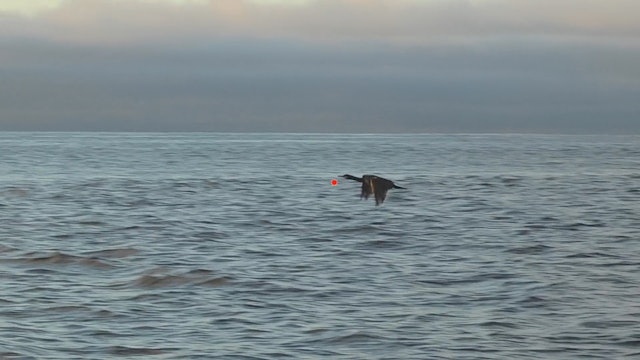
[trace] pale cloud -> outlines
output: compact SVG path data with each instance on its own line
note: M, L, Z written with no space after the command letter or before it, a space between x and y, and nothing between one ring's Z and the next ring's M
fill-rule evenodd
M0 7L0 13L28 15L33 19L0 24L1 37L21 35L56 41L88 43L120 43L182 41L191 39L197 41L224 38L287 38L316 41L369 40L402 43L428 43L456 38L500 37L509 36L552 36L600 38L618 37L637 40L640 35L640 25L636 14L640 13L640 1L633 0L422 0L128 0L31 0L27 1L4 1Z
M298 6L307 5L314 1L315 0L250 0L251 3L253 3L261 5L285 5Z
M41 12L53 9L61 6L64 0L27 0L29 1L21 0L4 0L0 2L0 15L3 14L26 16L30 17L36 15Z

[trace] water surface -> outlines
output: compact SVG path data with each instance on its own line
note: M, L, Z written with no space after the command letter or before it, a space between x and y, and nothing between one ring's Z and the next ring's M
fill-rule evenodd
M631 136L222 134L0 133L0 359L103 359L129 357L173 359L213 358L244 359L579 359L640 358L640 138ZM382 207L359 199L359 184L341 179L335 188L330 181L343 173L373 173L390 178L408 190L392 190Z

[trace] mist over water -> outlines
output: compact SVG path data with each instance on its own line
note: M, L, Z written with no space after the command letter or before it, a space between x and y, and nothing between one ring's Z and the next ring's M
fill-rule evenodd
M636 136L235 134L63 133L0 133L0 358L14 359L205 358L256 359L292 358L387 359L503 359L640 358L640 138ZM337 177L345 173L381 175L408 189L391 191L381 207L359 199L359 184Z

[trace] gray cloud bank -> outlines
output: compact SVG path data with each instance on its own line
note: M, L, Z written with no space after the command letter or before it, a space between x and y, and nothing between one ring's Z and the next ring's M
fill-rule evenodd
M468 1L434 2L429 9L439 11L437 16L408 1L402 6L386 8L391 14L386 16L381 6L393 2L369 1L370 7L358 8L357 1L333 1L313 7L277 8L269 15L259 13L267 9L244 2L236 9L229 0L216 3L226 12L218 24L209 24L195 12L196 7L174 8L135 4L153 12L137 19L144 29L136 33L133 21L126 17L123 28L108 32L109 22L87 21L86 27L79 24L89 5L59 9L34 20L11 17L1 26L8 30L0 39L0 130L195 131L366 132L535 132L558 133L640 133L640 43L635 22L629 22L627 13L617 8L604 10L604 15L592 17L581 11L573 20L563 20L572 1L548 3L555 11L551 22L537 24L546 17L536 13L523 14L524 25L509 25L507 14L514 14L508 2L490 1L495 10L484 7L474 15ZM174 22L165 19L169 10L184 17ZM107 1L87 0L106 12ZM174 25L168 30L160 30L164 20ZM313 18L312 11L327 22L305 20ZM513 1L528 5L533 12L534 1ZM615 25L607 25L613 18L623 19ZM591 6L605 2L583 1ZM393 27L404 19L408 24ZM73 30L87 30L73 36Z

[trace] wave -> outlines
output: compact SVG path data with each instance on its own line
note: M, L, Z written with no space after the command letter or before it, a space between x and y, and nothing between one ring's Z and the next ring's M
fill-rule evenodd
M135 356L156 355L160 355L165 354L168 352L177 350L178 349L158 348L135 347L117 346L112 346L108 351L111 355L120 356Z
M68 254L56 251L52 253L43 255L44 254L32 253L26 254L25 256L8 260L26 264L41 265L43 264L48 265L78 265L101 269L108 269L113 267L113 266L96 257L87 257Z
M85 254L92 257L105 258L113 259L116 258L123 258L138 254L140 250L133 248L117 248L113 249L109 249L92 251L85 253Z
M215 287L224 285L228 283L230 279L224 276L216 276L213 271L202 269L198 269L176 274L166 273L164 269L160 269L147 274L144 274L125 285L143 288L165 288L185 286L196 286Z
M116 248L112 249L108 249L85 252L79 255L75 255L59 251L54 251L49 253L33 252L27 253L21 256L11 257L3 259L2 261L19 263L29 265L67 266L81 266L99 269L109 269L114 268L114 265L110 264L108 260L128 257L139 253L139 250L132 248ZM10 247L0 246L0 253L14 253L17 249Z

